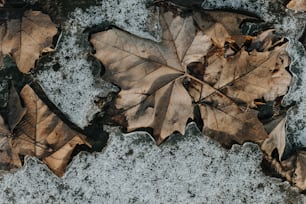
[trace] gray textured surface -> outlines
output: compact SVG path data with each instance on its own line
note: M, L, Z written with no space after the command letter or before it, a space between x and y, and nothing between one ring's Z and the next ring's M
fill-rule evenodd
M235 145L231 150L227 151L208 138L202 136L192 124L183 139L173 138L158 148L149 135L140 132L124 135L114 129L109 129L112 133L108 146L100 153L92 154L84 153L77 156L62 179L55 177L47 168L34 158L28 159L24 168L13 174L7 175L0 181L0 195L1 203L125 203L266 203L303 203L303 198L286 183L263 175L260 166L262 155L258 147L249 143L242 146Z

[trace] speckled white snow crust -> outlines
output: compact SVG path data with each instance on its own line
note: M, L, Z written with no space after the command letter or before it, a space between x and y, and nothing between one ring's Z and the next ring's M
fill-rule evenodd
M88 40L88 33L83 33L85 29L104 23L110 23L141 37L157 41L160 41L160 29L158 17L146 7L145 0L128 0L130 1L120 0L116 1L110 0L102 0L100 6L93 6L84 11L80 9L76 9L68 20L64 23L62 35L58 44L56 51L52 57L52 61L44 64L45 69L38 73L37 77L43 89L50 100L74 123L82 128L86 127L93 118L93 116L101 110L94 102L100 97L104 97L109 93L117 90L114 86L101 80L96 81L99 76L93 76L91 67L92 63L86 59L91 51ZM61 68L56 71L51 68L57 64Z
M159 147L156 146L153 140L148 134L141 132L130 134L122 134L115 129L111 129L112 134L108 145L103 152L94 154L82 153L77 156L62 179L56 177L42 164L36 159L28 157L25 167L13 174L4 176L0 183L0 197L1 203L105 203L113 204L144 203L236 203L265 203L303 203L303 197L287 183L283 183L279 180L263 175L260 165L262 155L257 145L247 143L242 146L234 145L232 149L228 151L208 138L202 135L192 123L186 132L186 137L174 138Z

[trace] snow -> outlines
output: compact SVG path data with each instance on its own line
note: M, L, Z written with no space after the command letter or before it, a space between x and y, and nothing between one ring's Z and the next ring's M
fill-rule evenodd
M130 1L119 0L115 1L111 0L101 0L101 6L93 6L83 11L80 9L76 9L72 14L72 21L76 23L83 28L92 27L99 24L107 22L112 25L114 25L126 31L143 38L149 39L155 41L161 41L161 33L158 14L158 8L154 13L154 8L147 8L148 0L128 0Z
M306 60L305 58L306 54L305 49L302 44L296 41L292 40L287 50L291 58L291 70L295 75L295 80L284 100L284 103L287 105L296 103L288 112L287 129L287 152L291 149L296 148L306 147L306 125L305 121L306 117L306 101L305 97L306 77L306 73L305 69L306 65Z
M63 178L57 178L40 162L34 158L27 158L25 167L15 173L4 175L0 183L0 198L3 203L290 203L302 203L306 201L296 190L290 187L288 183L263 175L260 165L262 154L257 145L247 143L242 146L235 145L231 150L226 150L207 137L203 137L193 123L187 129L185 137L175 136L159 147L155 145L153 139L147 134L143 132L128 134L123 134L116 128L109 129L112 135L108 145L102 152L93 154L85 153L79 154L74 160Z
M62 28L63 31L56 51L49 62L43 62L43 69L37 75L38 80L44 91L50 100L74 123L82 128L86 127L93 118L95 114L101 111L95 102L98 98L105 97L111 92L118 90L117 88L106 82L100 79L100 76L94 76L92 72L94 65L87 59L91 49L88 40L88 33L83 33L86 28L102 24L110 23L141 37L157 41L160 39L158 15L155 15L147 9L144 0L115 1L111 0L103 0L100 6L93 6L84 11L80 9L77 9L69 15L72 16L65 22ZM52 67L59 67L58 70Z
M227 9L239 11L248 13L259 17L265 22L274 24L274 28L276 29L278 33L282 34L287 37L294 39L298 39L303 33L305 26L305 15L302 13L297 13L293 11L286 9L284 5L282 5L280 1L276 0L269 1L263 0L234 0L236 1L228 0L203 0L202 7L206 9Z

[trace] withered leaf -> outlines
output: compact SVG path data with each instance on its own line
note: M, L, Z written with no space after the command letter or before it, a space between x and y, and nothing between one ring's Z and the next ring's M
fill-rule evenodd
M306 152L304 151L300 151L297 156L296 161L295 167L296 166L293 176L292 181L296 186L305 191L306 189L306 170L305 172L306 166Z
M296 153L287 159L282 161L277 160L270 157L267 157L267 159L272 165L277 172L279 174L293 184L298 187L301 191L305 191L306 189L306 175L305 171L306 167L306 152L304 151L297 151Z
M8 125L11 132L15 129L16 125L20 123L20 122L24 116L27 110L27 109L23 107L21 103L20 98L13 84L12 83L10 90L10 92L8 102Z
M287 8L297 11L301 11L305 12L306 10L306 4L305 0L292 0L287 4Z
M21 162L17 154L12 151L11 138L10 140L11 134L11 133L5 123L1 115L0 116L0 170L9 170L14 169L21 166Z
M22 107L20 99L13 85L14 84L12 84L10 89L8 107L8 128L6 125L3 119L0 114L0 159L1 157L0 168L2 170L9 170L14 169L21 166L21 162L17 153L12 151L12 145L11 141L12 133L16 126L21 120L24 116L26 112L26 108Z
M52 38L56 35L57 31L56 25L52 22L49 16L38 11L30 11L25 12L23 17L20 19L11 19L4 23L0 24L0 67L2 66L2 62L4 57L9 54L13 56L20 71L24 73L28 73L32 67L34 69L35 62L39 57L44 50L49 50L52 43Z
M306 151L298 151L296 152L288 158L282 161L282 157L285 149L286 141L286 117L284 118L280 118L274 121L279 121L278 123L269 135L269 137L262 143L261 148L265 154L265 159L270 162L272 166L276 171L279 174L290 182L297 186L300 190L305 191L306 189L306 175L305 171L306 167ZM273 153L276 149L277 151L278 155L277 159Z
M45 157L43 160L56 175L61 176L63 175L65 170L68 163L71 159L71 155L77 144L78 145L85 144L89 146L90 146L84 139L84 137L82 137L78 135L79 136L75 136L63 146L58 150L49 156Z
M267 138L267 134L258 119L256 111L249 108L256 107L254 100L260 98L268 100L273 100L277 97L286 93L292 76L285 70L289 63L289 58L285 50L286 44L258 52L254 49L249 52L243 48L239 49L230 56L225 56L226 49L224 45L228 39L234 40L223 25L219 23L212 24L205 30L198 30L194 23L193 16L185 17L175 16L169 12L161 12L160 21L163 30L162 43L157 43L137 37L115 28L92 35L91 42L96 50L95 56L106 66L105 78L121 87L118 97L115 102L116 108L121 109L127 120L127 127L128 131L143 127L153 127L155 139L160 143L174 131L184 132L187 120L194 117L193 112L195 106L199 107L204 125L203 132L217 139L224 145L230 145L233 141L240 143L247 141L252 141L260 143Z
M240 26L244 21L249 20L256 20L256 18L255 18L241 14L229 12L219 11L206 11L204 12L194 12L193 17L198 27L205 32L213 31L216 29L209 29L218 26L222 29L224 29L225 33L216 33L212 35L212 39L213 41L216 36L221 35L224 39L232 39L241 47L243 43L244 43L246 39L244 38L248 38L251 36L245 36L241 34L241 30ZM222 43L221 41L220 47L224 47L224 42ZM215 45L219 44L215 40Z
M64 172L72 152L76 145L81 144L85 144L91 146L85 141L85 136L69 128L60 118L50 111L46 105L43 102L35 93L30 86L27 85L22 89L20 94L26 108L26 112L22 119L16 126L10 137L8 137L8 129L2 126L3 132L6 141L6 149L2 149L10 152L16 159L16 155L23 156L28 155L35 156L45 162L55 174L62 176ZM20 166L21 162L18 156L18 159L13 161L15 166Z
M286 118L284 118L279 121L279 122L269 135L269 137L262 143L261 148L267 155L271 157L272 156L272 152L276 149L278 152L279 158L277 159L281 160L283 154L285 149L286 141L286 130L285 126L286 122Z

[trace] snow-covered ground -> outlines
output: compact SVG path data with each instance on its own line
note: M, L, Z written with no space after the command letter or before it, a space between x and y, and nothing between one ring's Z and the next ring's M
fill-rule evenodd
M264 175L260 166L262 155L257 145L248 143L242 146L234 145L232 149L228 151L207 137L203 137L194 124L190 124L185 137L174 137L158 148L152 138L144 132L135 133L124 135L114 128L110 129L111 138L107 147L100 153L91 154L83 153L76 157L63 178L56 178L38 159L28 158L25 167L13 174L5 175L0 182L0 197L1 203L114 203L218 203L280 203L302 203L306 201L301 195L287 183Z

